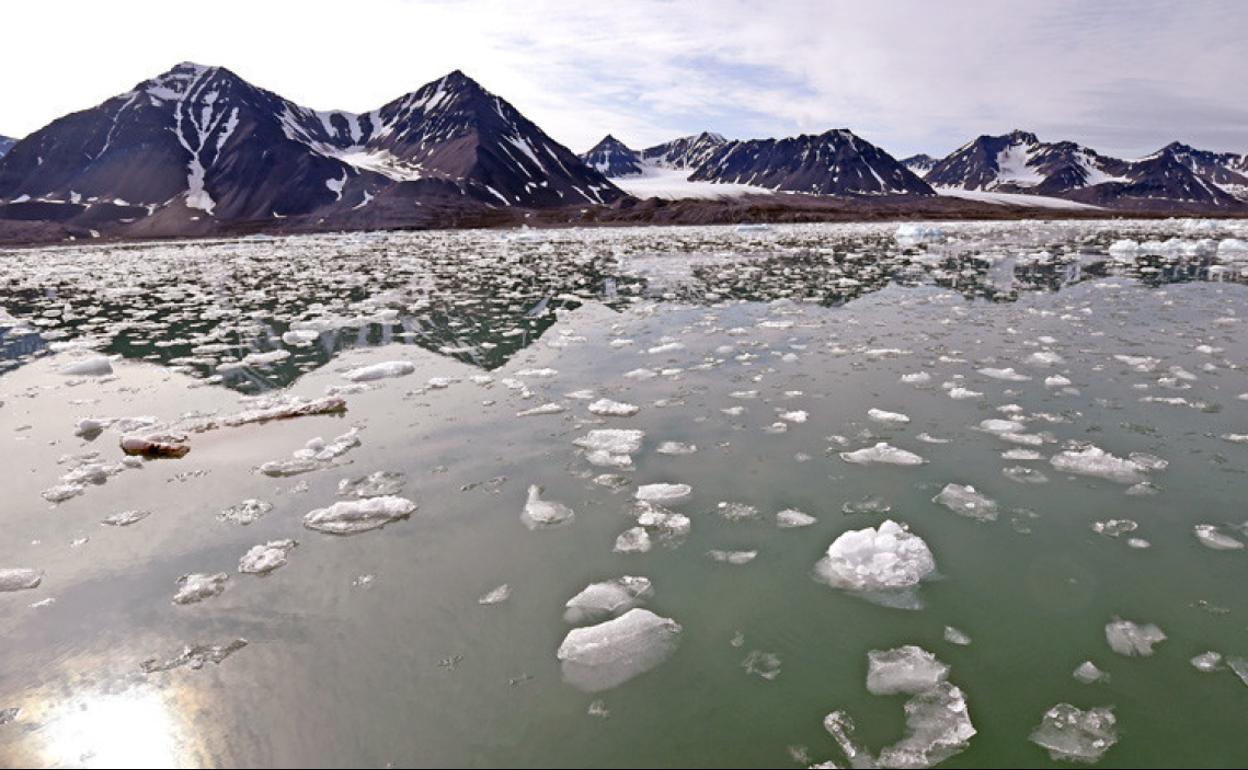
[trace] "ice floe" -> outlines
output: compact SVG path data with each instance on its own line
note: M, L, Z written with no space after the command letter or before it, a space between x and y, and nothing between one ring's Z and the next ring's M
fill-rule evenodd
M838 453L844 461L856 464L886 464L904 466L913 466L920 465L925 462L922 457L912 452L892 446L886 442L879 442L873 446L853 451Z
M526 502L522 512L521 519L526 526L532 530L553 528L571 523L575 516L573 510L567 506L558 502L541 499L542 488L538 485L529 485Z
M287 564L289 552L297 546L297 542L291 538L271 541L251 547L240 559L238 567L239 572L246 574L266 575Z
M0 592L9 592L32 589L39 586L43 576L42 572L27 568L0 568Z
M192 573L181 576L177 581L180 587L173 598L173 602L177 604L187 604L196 603L219 595L225 590L229 575L223 572L209 574L203 573Z
M1151 656L1155 645L1166 640L1167 636L1156 624L1139 625L1131 621L1115 618L1105 626L1106 640L1113 651L1123 656Z
M567 634L557 652L565 680L582 691L597 692L615 687L660 665L677 647L682 631L681 624L642 608L634 608L619 617L591 626L574 629Z
M564 616L566 622L576 625L598 622L621 614L641 604L653 594L651 581L646 577L624 576L620 578L591 584L566 602Z
M935 503L939 504L960 515L982 521L995 521L999 513L999 506L997 502L978 492L973 486L949 483L931 500Z
M409 517L417 508L416 504L406 498L395 496L382 496L363 499L336 502L327 507L309 511L303 518L303 524L306 528L330 534L347 535L363 532L383 527L388 523Z
M1040 725L1031 733L1030 740L1048 751L1050 758L1056 761L1069 761L1091 763L1098 761L1108 749L1118 741L1116 719L1109 707L1100 707L1081 710L1068 703L1060 703L1049 709L1043 716Z
M934 557L925 542L902 525L886 519L879 527L846 531L836 538L815 568L817 576L832 587L861 594L891 606L914 608L920 606L914 590L920 582L932 575L936 568Z

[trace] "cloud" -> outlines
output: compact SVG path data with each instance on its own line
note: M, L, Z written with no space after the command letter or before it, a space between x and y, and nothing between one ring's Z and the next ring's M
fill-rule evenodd
M7 60L25 62L27 73L0 81L0 132L28 132L65 112L91 105L185 58L222 65L299 103L318 108L370 109L458 67L512 102L563 143L584 150L608 131L639 147L708 128L732 137L781 135L846 126L900 156L919 151L942 155L975 135L1029 127L1045 138L1084 141L1108 153L1140 154L1176 138L1215 149L1248 150L1248 78L1243 78L1243 30L1248 28L1248 3L1077 0L859 3L801 0L766 5L740 0L635 0L625 3L381 0L357 3L345 14L341 3L218 0L209 10L151 2L79 3L71 0L54 5L26 3L5 10ZM11 33L22 28L59 30L56 52L47 51L46 35Z

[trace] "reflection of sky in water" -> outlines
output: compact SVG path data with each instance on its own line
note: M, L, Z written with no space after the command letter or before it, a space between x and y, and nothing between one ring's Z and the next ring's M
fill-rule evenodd
M489 369L496 368L544 333L559 310L598 300L619 308L643 298L703 303L731 299L767 301L790 296L835 306L891 284L944 286L975 300L1014 301L1025 291L1052 291L1114 271L1152 285L1204 279L1243 279L1238 268L1216 263L1218 239L1241 235L1238 225L1201 224L1191 233L1174 223L943 223L944 238L909 240L894 238L895 225L786 226L742 231L731 228L657 228L539 232L516 238L489 232L364 234L265 240L65 248L0 255L8 270L0 283L0 306L36 333L0 336L0 359L19 363L51 346L74 341L129 358L154 361L249 392L281 387L328 363L342 350L401 341ZM1108 246L1123 236L1157 244L1126 260L1108 258ZM290 355L277 361L248 361L247 356L278 351Z
M34 743L39 747L39 759L44 765L59 767L83 767L154 768L187 766L189 757L186 752L187 728L169 692L144 683L117 691L92 691L79 693L67 699L48 703L42 708L41 723Z

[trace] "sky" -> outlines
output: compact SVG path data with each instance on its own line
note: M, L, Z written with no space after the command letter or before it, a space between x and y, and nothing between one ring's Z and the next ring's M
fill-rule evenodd
M194 4L127 0L6 3L0 13L6 71L0 79L0 133L21 137L66 113L91 106L185 60L227 67L251 82L311 108L365 112L458 68L508 100L556 139L579 153L609 132L636 148L707 129L735 138L783 136L845 127L901 158L920 151L941 157L978 135L1030 129L1044 140L1075 140L1111 155L1138 158L1175 139L1209 149L1248 152L1248 3L1237 0L984 0L842 2L838 0L619 0L610 3L537 0L334 0L203 0Z

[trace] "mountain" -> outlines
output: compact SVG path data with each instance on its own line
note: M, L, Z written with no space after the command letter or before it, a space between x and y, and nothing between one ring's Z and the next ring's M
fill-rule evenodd
M901 160L901 163L917 175L922 177L930 171L936 164L937 160L929 155L920 153Z
M645 162L662 168L694 170L707 160L710 156L730 143L718 133L704 132L699 134L681 137L666 143L644 149L641 154Z
M6 136L0 135L0 157L3 157L14 144L16 144L17 140Z
M301 107L271 92L253 86L225 68L184 63L93 108L65 116L18 142L0 161L0 201L8 202L0 216L98 222L152 218L168 228L194 221L240 222L299 216L334 216L364 208L407 212L420 205L546 207L614 201L623 194L508 104L457 70L370 113L320 112Z
M643 173L641 155L628 147L613 136L608 134L588 152L580 156L583 162L609 178Z
M1073 142L1042 142L1033 133L1017 130L1002 136L980 136L939 161L924 177L932 186L1062 197L1109 207L1137 209L1160 209L1172 204L1187 208L1222 208L1242 205L1236 195L1248 190L1248 177L1239 168L1243 155L1209 153L1176 142L1142 160L1126 160L1109 157Z
M930 186L886 152L843 128L816 135L803 135L782 139L750 140L725 144L710 154L690 176L690 180L750 184L775 190L827 195L934 195Z

